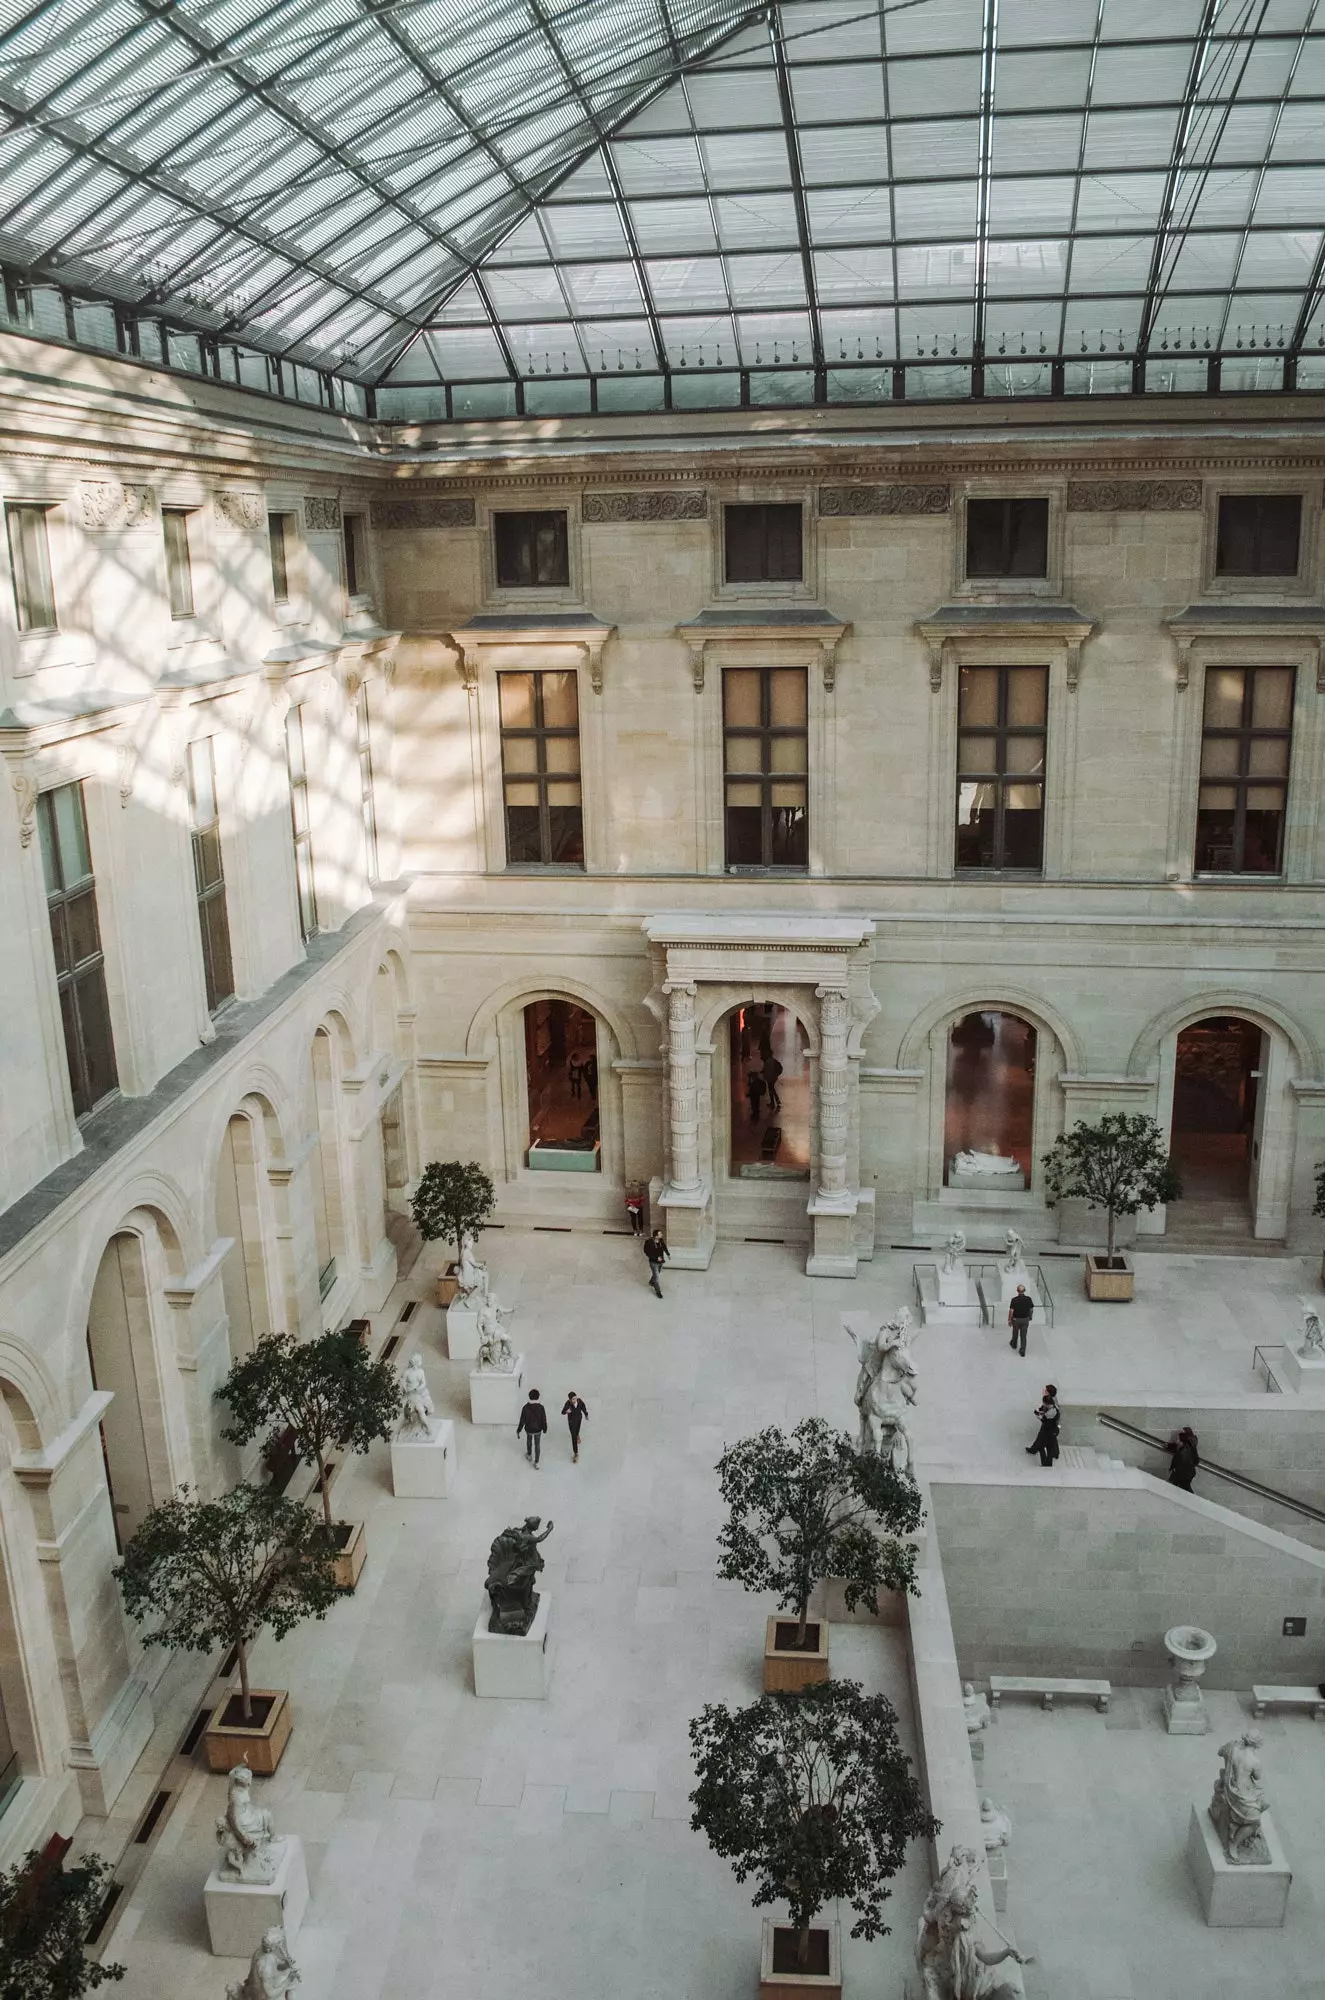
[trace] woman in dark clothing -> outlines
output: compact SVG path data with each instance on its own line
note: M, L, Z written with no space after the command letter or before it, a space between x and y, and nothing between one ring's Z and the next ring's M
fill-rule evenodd
M1039 1429L1032 1445L1026 1448L1028 1455L1038 1452L1042 1467L1049 1467L1059 1456L1058 1438L1060 1423L1060 1412L1056 1400L1056 1385L1048 1384L1045 1388L1042 1400L1035 1414L1039 1421Z
M570 1391L563 1406L562 1414L567 1418L573 1452L573 1462L578 1462L580 1430L582 1423L588 1416L587 1407L574 1391Z
M1197 1436L1190 1426L1183 1426L1164 1448L1172 1454L1172 1463L1167 1482L1190 1493L1195 1474L1200 1465Z

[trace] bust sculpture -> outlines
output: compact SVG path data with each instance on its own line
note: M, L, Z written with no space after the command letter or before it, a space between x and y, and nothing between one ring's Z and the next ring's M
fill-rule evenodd
M525 1636L533 1624L540 1596L534 1587L537 1576L545 1565L537 1547L552 1533L553 1524L550 1519L542 1534L537 1534L541 1516L527 1517L521 1526L506 1528L494 1540L490 1549L486 1587L492 1606L488 1626L490 1632L516 1636Z
M1304 1304L1303 1333L1302 1343L1298 1351L1303 1357L1314 1357L1325 1359L1325 1332L1318 1312L1309 1305Z
M961 1173L993 1177L1021 1175L1022 1170L1017 1160L1009 1156L978 1150L963 1150L956 1154L953 1164Z
M966 1248L965 1232L960 1229L954 1229L948 1237L943 1256L942 1272L948 1275L959 1273L964 1274L964 1260Z
M514 1367L514 1356L502 1323L504 1315L494 1296L485 1294L477 1309L478 1348L477 1357L479 1369L510 1373Z
M1009 1228L1005 1236L1005 1258L1003 1268L1009 1273L1025 1270L1025 1256L1023 1239L1015 1229Z
M461 1233L457 1277L458 1293L465 1306L472 1308L479 1300L488 1298L489 1280L487 1265L476 1258L476 1240L472 1231L466 1229Z
M1262 1788L1261 1732L1250 1727L1220 1748L1221 1769L1217 1775L1209 1811L1230 1864L1268 1863L1271 1857L1260 1822L1269 1805Z
M980 1803L980 1812L982 1835L987 1854L997 1853L1008 1845L1013 1831L1010 1815L988 1796L983 1796Z
M243 1979L228 1986L226 1990L226 2000L287 2000L301 1976L291 1956L283 1927L277 1926L265 1932L259 1946L253 1953L248 1973Z
M864 1455L890 1457L896 1471L909 1473L912 1468L912 1447L904 1416L904 1406L916 1402L917 1369L909 1349L910 1312L904 1305L893 1318L883 1324L873 1339L858 1334L845 1319L843 1323L856 1349L860 1365L853 1399L859 1415L858 1451Z
M976 1944L974 1929L980 1915L976 1879L978 1860L972 1848L954 1847L944 1870L928 1894L918 1925L915 1957L924 2000L1020 2000L1024 1990L1020 1978L996 1978L993 1969L1010 1959L1020 1966L1032 1960L1004 1942L1002 1950L987 1950Z
M217 1872L223 1880L268 1886L274 1879L282 1859L283 1843L275 1837L271 1812L254 1805L252 1797L253 1772L242 1762L229 1772L225 1814L216 1820L216 1834L219 1850Z
M416 1352L410 1356L401 1378L402 1411L396 1435L400 1441L431 1441L433 1434L431 1420L434 1413L434 1406L428 1387L421 1354Z
M970 1683L963 1683L963 1707L968 1736L977 1734L989 1725L991 1718L991 1713L987 1697L982 1693L978 1693Z

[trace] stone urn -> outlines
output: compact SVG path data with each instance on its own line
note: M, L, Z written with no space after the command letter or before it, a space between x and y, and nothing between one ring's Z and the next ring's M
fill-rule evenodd
M1200 1735L1208 1732L1210 1725L1198 1683L1209 1661L1218 1649L1212 1634L1194 1625L1175 1625L1164 1634L1164 1642L1174 1674L1173 1682L1166 1687L1164 1700L1167 1730L1169 1734Z

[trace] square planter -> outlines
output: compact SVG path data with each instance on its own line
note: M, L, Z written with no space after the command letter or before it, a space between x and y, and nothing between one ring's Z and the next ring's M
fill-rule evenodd
M1130 1260L1123 1253L1116 1253L1111 1265L1106 1256L1091 1253L1085 1257L1085 1287L1087 1295L1092 1301L1128 1302L1134 1298L1135 1273Z
M458 1266L454 1261L447 1264L443 1273L437 1280L436 1302L439 1307L445 1308L451 1305L458 1295L459 1289Z
M842 1989L839 1924L813 1925L810 1931L809 1966L799 1971L795 1964L796 1931L790 1926L765 1917L762 1928L759 2000L840 2000Z
M247 1763L257 1776L274 1774L292 1730L292 1714L287 1691L251 1689L254 1718L253 1724L243 1723L240 1693L227 1694L215 1709L205 1731L204 1742L208 1768L214 1772L227 1772L239 1763Z
M356 1584L366 1559L366 1525L361 1522L337 1522L333 1524L333 1533L339 1544L339 1553L335 1556L334 1569L336 1585L343 1590L351 1590Z
M796 1618L774 1616L767 1619L763 1679L764 1691L799 1692L809 1685L829 1680L829 1625L827 1620L808 1620L805 1646L797 1647L794 1642L798 1622Z

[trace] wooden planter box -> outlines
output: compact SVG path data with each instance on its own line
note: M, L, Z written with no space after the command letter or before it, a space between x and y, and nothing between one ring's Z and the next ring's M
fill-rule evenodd
M239 1763L247 1763L256 1775L272 1776L278 1766L292 1730L292 1714L287 1690L251 1689L256 1721L251 1726L242 1722L242 1701L239 1692L227 1695L216 1707L203 1735L208 1768L214 1772L227 1772Z
M829 1624L827 1620L808 1620L805 1647L797 1648L794 1643L798 1619L774 1616L767 1619L763 1679L763 1691L800 1692L807 1686L829 1680Z
M1085 1259L1085 1287L1087 1295L1092 1301L1130 1302L1134 1296L1135 1273L1130 1261L1123 1253L1116 1253L1111 1267L1104 1255L1088 1254Z
M361 1522L337 1522L332 1529L340 1544L340 1550L335 1559L335 1582L341 1590L351 1590L356 1584L366 1559L366 1525Z
M447 1263L443 1274L437 1280L436 1304L444 1309L453 1303L459 1292L458 1266L455 1262Z
M840 2000L842 1989L840 1950L840 1928L838 1924L812 1926L810 1934L810 1966L802 1972L795 1965L796 1931L788 1925L764 1918L762 1928L759 2000Z

